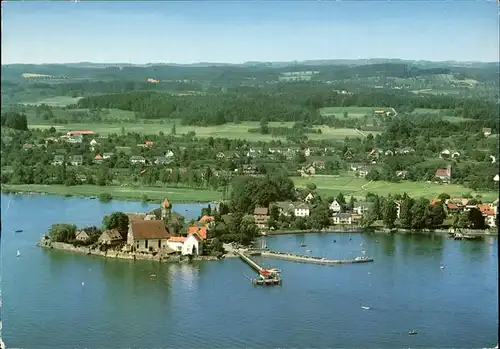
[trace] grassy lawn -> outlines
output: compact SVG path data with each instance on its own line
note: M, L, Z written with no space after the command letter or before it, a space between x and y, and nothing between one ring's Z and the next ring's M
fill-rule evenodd
M364 198L367 192L371 192L379 195L386 196L389 194L402 194L406 192L410 197L422 197L431 198L436 197L442 193L446 193L453 197L458 197L469 193L474 196L480 194L485 201L492 201L498 197L498 193L494 191L486 192L476 192L462 186L453 184L443 185L432 183L429 184L421 182L411 182L391 183L382 181L370 182L362 178L358 178L348 174L344 174L337 177L333 176L297 177L292 178L296 186L300 187L304 187L309 183L314 183L317 187L318 192L322 195L331 196L336 196L340 191L345 195L351 195Z
M124 123L120 124L104 123L80 123L60 125L42 124L30 124L29 128L49 128L53 126L60 131L73 130L90 130L103 135L107 135L111 133L121 134L123 126L125 132L135 132L145 134L158 134L161 130L166 134L170 134L172 127L172 123L168 122L162 123L157 122L155 123ZM184 134L191 131L195 132L197 136L202 138L213 137L235 139L242 139L254 141L270 141L274 139L284 139L284 137L274 137L271 135L263 135L259 133L250 133L247 129L259 127L259 122L246 122L239 124L228 123L224 125L203 127L199 126L183 126L176 122L176 134ZM358 137L361 135L353 129L336 129L322 126L322 134L309 134L310 139L328 139L337 138L342 141L345 137ZM292 122L285 123L275 122L270 122L269 127L285 126L288 127L294 126Z
M64 96L55 96L57 97L52 97L40 100L36 102L29 103L25 103L25 104L38 105L44 104L55 107L62 107L73 104L76 104L81 97L73 98L74 97Z
M67 195L78 196L98 196L103 193L110 193L114 199L129 200L141 200L142 195L146 195L150 200L162 200L166 197L176 202L210 202L222 199L222 193L217 191L198 189L168 187L161 188L155 187L146 187L142 186L134 187L108 186L103 187L92 185L82 185L69 187L62 185L2 185L2 190L9 190L19 192L27 192L42 193L65 196Z

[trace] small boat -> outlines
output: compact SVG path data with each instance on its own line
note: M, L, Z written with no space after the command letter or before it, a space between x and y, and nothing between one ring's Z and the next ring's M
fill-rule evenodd
M309 253L313 251L309 249L305 251L308 252L309 252Z
M366 310L370 310L371 308L367 306L361 306L362 309Z
M446 266L442 265L440 267L441 270L445 269L445 267Z
M20 252L18 249L17 252L16 256L19 257L20 256Z
M303 241L300 246L302 247L306 247L307 246Z
M377 240L374 242L379 243L379 241Z
M94 200L98 198L96 196L92 196L88 199Z
M415 335L418 333L414 330L412 330L408 332L408 335Z
M24 231L21 229L17 230L15 230L15 233L20 233Z

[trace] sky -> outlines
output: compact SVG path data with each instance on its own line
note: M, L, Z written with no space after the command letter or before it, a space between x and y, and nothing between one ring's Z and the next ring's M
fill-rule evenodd
M474 1L454 0L443 2L437 0L429 1L406 0L402 1L257 1L226 1L102 2L85 0L77 2L2 2L2 64L23 63L69 63L78 62L143 64L148 63L191 63L204 62L241 63L249 61L292 61L297 60L391 58L438 61L499 61L499 6L496 0Z

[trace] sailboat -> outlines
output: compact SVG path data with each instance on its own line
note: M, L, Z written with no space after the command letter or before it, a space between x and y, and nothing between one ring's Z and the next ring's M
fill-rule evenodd
M300 246L302 247L306 247L307 246L304 241L302 241Z
M16 256L19 257L20 256L20 252L18 249L17 252Z

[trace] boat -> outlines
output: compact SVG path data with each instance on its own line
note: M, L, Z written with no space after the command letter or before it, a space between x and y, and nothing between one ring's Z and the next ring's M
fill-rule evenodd
M440 267L441 270L445 269L445 267L446 266L442 265Z
M309 252L309 253L313 251L309 249L305 251L308 252Z
M371 308L367 306L361 306L362 309L366 310L370 310Z
M408 335L415 335L418 333L414 330L412 330L408 332Z
M18 249L17 252L16 256L19 257L20 256L20 252Z
M307 246L303 241L300 246L302 247L306 247Z
M24 231L21 229L17 230L15 230L15 233L20 233Z

